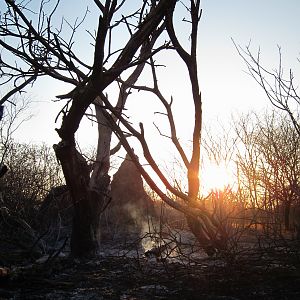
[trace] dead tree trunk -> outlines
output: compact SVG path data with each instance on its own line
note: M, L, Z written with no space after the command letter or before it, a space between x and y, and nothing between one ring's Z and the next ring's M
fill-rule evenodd
M56 155L61 162L67 185L73 200L74 210L74 215L71 240L71 254L78 257L85 255L93 255L98 248L98 240L99 230L96 215L97 217L100 207L101 199L97 199L89 189L89 170L86 162L84 159L76 149L74 144L69 144L62 145L62 142L55 146Z

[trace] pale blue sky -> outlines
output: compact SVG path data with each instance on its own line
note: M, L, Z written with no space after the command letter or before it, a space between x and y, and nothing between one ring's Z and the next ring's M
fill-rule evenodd
M243 72L246 68L235 50L231 40L231 36L238 45L245 46L251 41L254 52L260 47L263 61L272 69L277 67L278 61L278 52L277 45L282 46L283 61L286 69L292 67L296 73L299 69L298 61L300 50L300 20L299 16L300 8L300 2L296 0L289 0L285 1L275 0L245 1L238 0L234 1L203 0L203 17L200 26L200 61L203 67L202 72L200 67L200 71L202 80L203 92L218 106L226 110L259 108L267 103L265 98L254 81ZM210 110L208 102L206 107Z
M232 37L238 45L245 46L251 39L254 52L260 46L262 54L262 60L271 68L277 68L278 54L277 45L282 46L283 61L286 69L292 67L299 75L299 65L298 61L300 49L300 0L294 0L230 0L226 1L220 0L202 0L203 13L199 28L199 64L200 84L203 96L204 120L205 125L214 122L217 118L222 119L223 123L230 119L230 113L243 112L253 109L257 110L262 109L268 105L268 101L256 83L244 72L246 68L237 53L231 40ZM54 129L60 125L54 125L54 119L59 109L59 105L51 102L55 95L68 91L68 87L59 83L53 84L44 80L33 89L28 92L36 102L33 104L36 115L31 121L23 125L17 134L18 139L29 141L45 141L51 144L60 141ZM185 85L187 85L186 78L174 74L181 70L181 66L173 65L174 78L162 78L161 83L173 81L167 92L179 100L183 97L187 96ZM188 121L192 119L193 114L189 106L182 105L182 101L178 101L178 106L175 110L175 114L186 120L179 131L182 136L188 140L190 125ZM87 2L93 12L93 1L80 1L74 5L74 1L64 0L66 4L61 6L61 12L71 15L82 12ZM128 105L133 109L132 113L142 120L148 117L143 115L144 103L140 106L132 100ZM95 137L85 131L82 136L84 144L89 144L95 141ZM182 39L186 38L186 32L182 26ZM89 54L87 46L79 49ZM153 115L149 116L149 127L153 119ZM3 10L3 0L0 0L0 9ZM172 56L168 56L168 61L172 63Z

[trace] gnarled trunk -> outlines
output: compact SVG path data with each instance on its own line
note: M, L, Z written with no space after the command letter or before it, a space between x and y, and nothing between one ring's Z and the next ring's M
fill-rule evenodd
M87 191L84 198L81 198L82 202L75 211L73 222L72 230L71 243L71 252L73 256L77 257L88 256L92 257L96 255L99 249L100 243L100 228L99 224L101 211L101 205L104 201L104 197L99 195L95 195L92 191Z
M61 142L54 147L58 158L62 164L62 166L66 181L68 187L73 201L74 209L74 215L71 240L71 251L72 255L77 257L86 256L92 256L96 254L99 248L99 243L100 231L99 224L100 214L105 204L106 196L106 190L109 184L109 175L104 175L99 182L99 187L97 191L90 189L90 178L88 165L85 160L76 149L74 143L69 143L71 144Z
M226 231L225 229L219 221L215 219L213 215L209 213L205 215L203 214L201 218L190 215L186 215L187 223L191 231L194 235L206 253L210 256L214 255L217 252L226 250L227 246Z

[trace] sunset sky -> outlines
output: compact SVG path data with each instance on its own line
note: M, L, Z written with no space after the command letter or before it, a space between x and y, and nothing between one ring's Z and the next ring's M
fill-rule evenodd
M203 100L204 127L214 126L218 120L225 124L229 122L232 114L244 113L250 110L262 110L270 105L263 92L250 76L245 73L246 67L237 52L232 41L244 48L251 40L251 48L255 54L260 46L262 63L271 69L277 68L279 58L277 46L281 46L283 65L286 71L292 68L297 79L299 73L300 41L300 17L300 0L254 0L250 1L242 0L202 0L203 13L199 26L199 36L198 53L200 84ZM18 140L37 142L43 141L51 145L59 140L54 128L59 127L59 123L55 125L54 120L60 109L60 104L52 102L56 95L68 92L71 88L61 83L54 83L47 80L43 80L33 88L28 90L28 96L33 99L32 107L35 116L21 127L15 135ZM172 63L173 56L167 56L166 61L172 65L173 77L160 78L161 85L168 84L172 87L165 92L168 97L173 96L178 105L175 109L175 115L182 120L178 123L178 130L183 142L189 141L191 126L189 122L193 117L193 110L181 99L187 97L186 87L189 81L182 74L182 66ZM148 124L146 128L150 132L154 132L152 121L159 122L145 107L134 100L128 103L128 111L137 122L142 121ZM82 14L86 6L93 8L93 1L81 1L74 6L73 1L65 0L60 7L60 13L74 20L76 15ZM81 145L86 146L97 143L93 129L83 129L79 134ZM178 10L178 27L182 40L188 42L188 33L180 20L183 10ZM89 55L89 45L80 40L79 46L80 50ZM97 21L93 14L95 10L91 9L89 23L96 25ZM0 5L1 12L3 9L3 0ZM164 148L159 142L160 151ZM153 110L156 110L155 103Z

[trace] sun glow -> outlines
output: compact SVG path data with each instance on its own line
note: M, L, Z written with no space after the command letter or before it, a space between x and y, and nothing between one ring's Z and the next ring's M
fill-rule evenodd
M202 191L202 195L206 195L212 191L218 190L222 190L226 187L228 186L233 187L234 185L234 178L232 170L227 166L223 164L219 164L209 163L207 164L206 164L202 171L201 181Z

